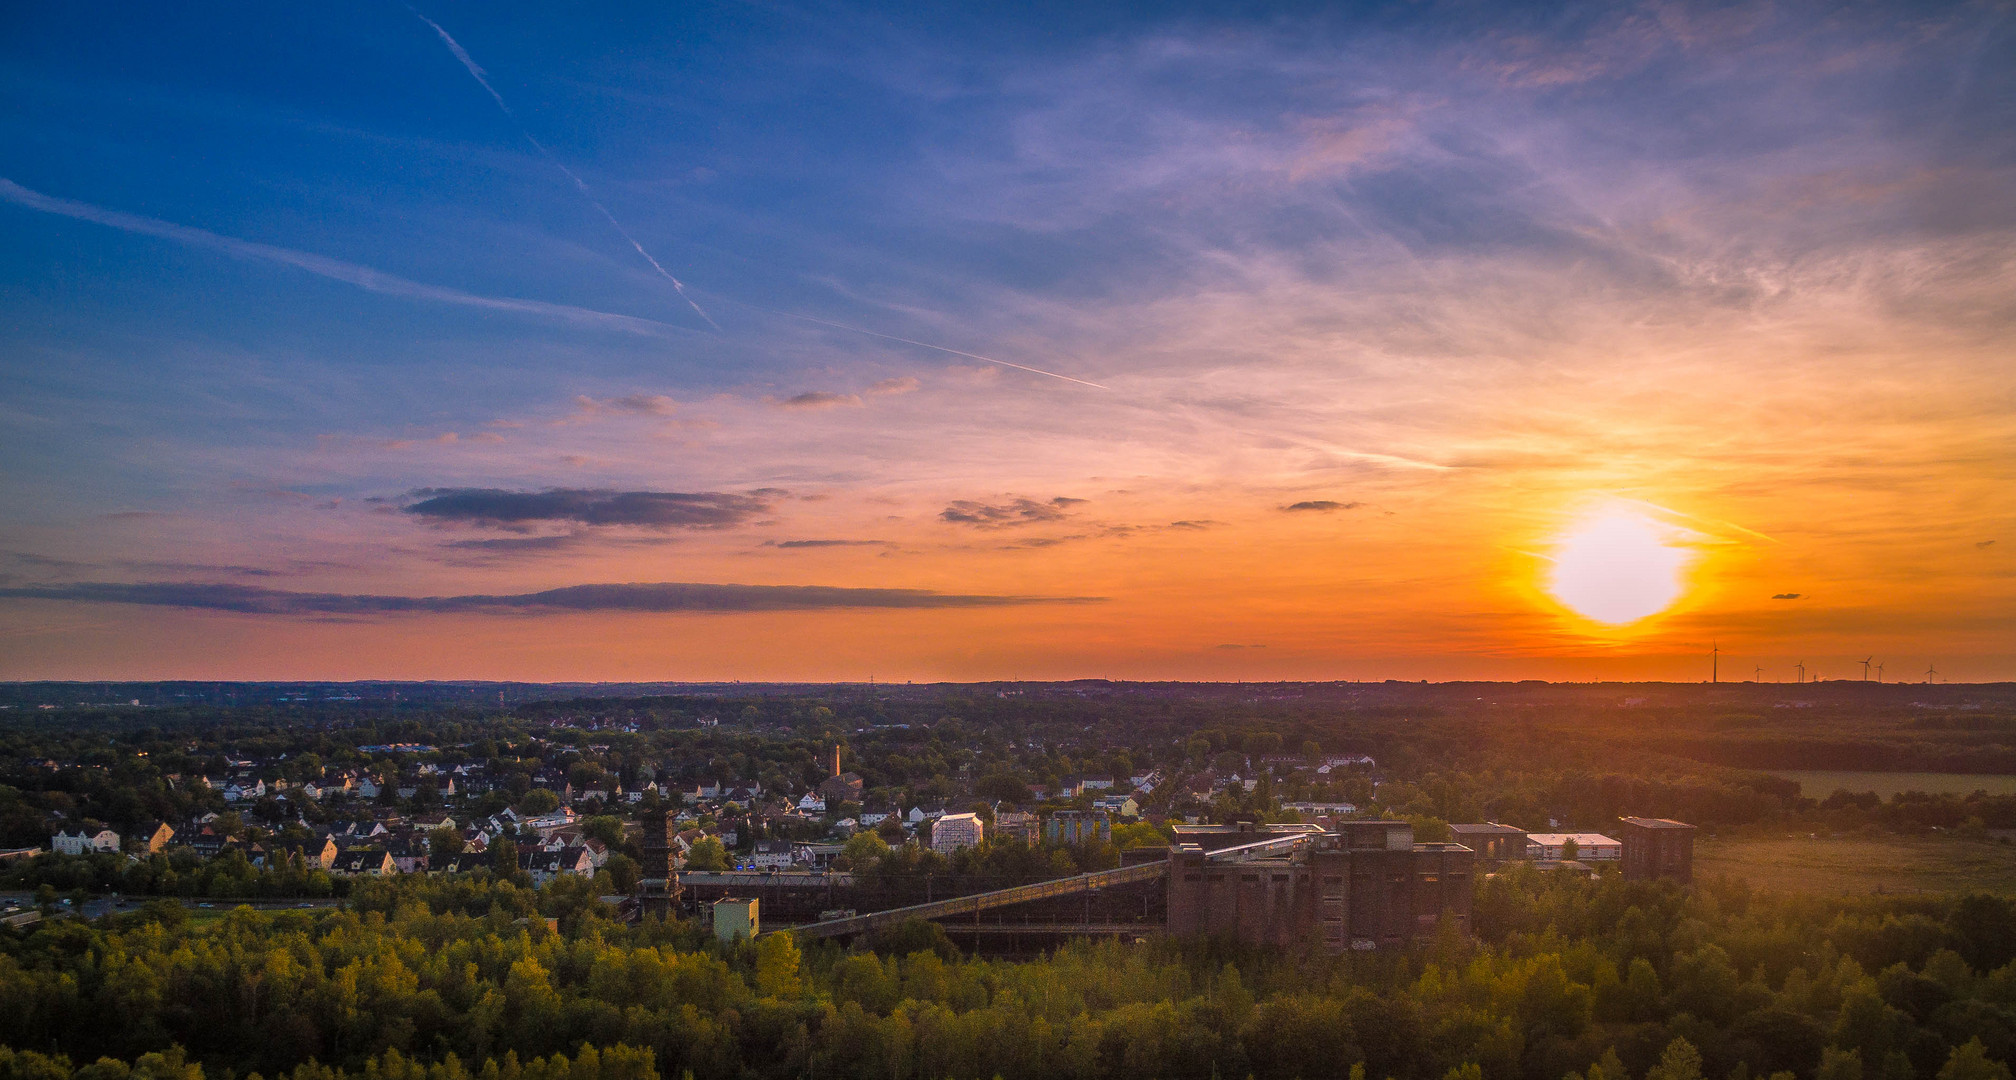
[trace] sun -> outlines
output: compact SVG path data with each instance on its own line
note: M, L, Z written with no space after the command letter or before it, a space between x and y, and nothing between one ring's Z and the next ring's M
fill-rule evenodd
M1684 574L1696 553L1680 543L1681 532L1627 507L1608 506L1575 521L1557 537L1547 589L1555 599L1568 608L1593 621L1614 625L1628 624L1662 612L1674 604L1686 590Z

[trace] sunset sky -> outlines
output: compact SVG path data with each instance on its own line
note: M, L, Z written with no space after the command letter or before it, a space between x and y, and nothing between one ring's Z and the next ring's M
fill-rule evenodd
M1039 679L1706 678L1713 645L1725 679L1856 678L1872 656L1890 681L2016 679L2016 21L2010 5L1605 4L1117 5L427 4L12 7L0 54L0 678Z

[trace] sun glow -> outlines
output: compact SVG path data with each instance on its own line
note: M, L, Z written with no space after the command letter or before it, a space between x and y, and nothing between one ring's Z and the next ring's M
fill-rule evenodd
M1617 626L1634 622L1666 610L1685 592L1683 573L1695 554L1677 543L1677 531L1634 511L1611 506L1573 523L1557 540L1548 590L1561 604L1591 620Z

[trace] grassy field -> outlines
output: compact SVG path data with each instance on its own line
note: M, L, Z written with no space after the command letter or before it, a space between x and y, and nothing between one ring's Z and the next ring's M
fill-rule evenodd
M1756 888L1777 892L1806 894L1949 892L1984 891L2016 895L2016 845L1948 837L1868 837L1810 839L1803 835L1796 839L1699 839L1696 848L1695 876L1702 881L1721 874L1748 880Z
M1804 797L1823 799L1835 791L1844 789L1853 793L1874 792L1886 800L1903 791L1967 794L1980 789L1996 795L2016 794L2016 775L1960 774L1916 772L1896 772L1771 770L1773 775L1800 782Z

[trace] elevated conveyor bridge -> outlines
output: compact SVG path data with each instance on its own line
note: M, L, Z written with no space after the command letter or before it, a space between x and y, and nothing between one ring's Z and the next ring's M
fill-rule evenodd
M911 919L940 920L961 916L977 917L983 911L1034 902L1081 895L1161 879L1168 873L1168 860L1094 872L937 901L789 927L779 927L769 932L789 931L803 939L842 937L888 929ZM1309 839L1307 833L1268 838L1211 851L1206 858L1213 862L1244 862L1285 852Z

